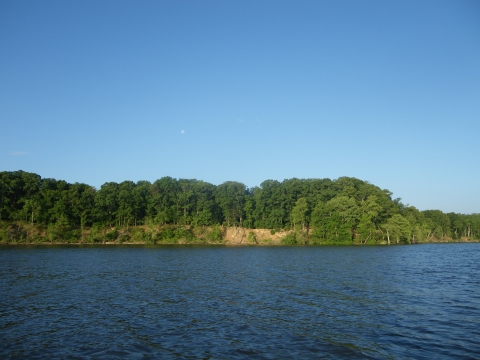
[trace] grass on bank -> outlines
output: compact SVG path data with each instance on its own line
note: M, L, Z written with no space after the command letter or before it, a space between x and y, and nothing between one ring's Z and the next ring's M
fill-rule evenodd
M59 224L54 224L46 226L41 224L33 224L22 222L0 222L0 243L7 244L98 244L114 243L121 244L127 243L150 244L218 244L223 242L222 230L219 226L209 227L163 226L140 226L124 228L116 227L110 227L95 225L90 228L85 229Z

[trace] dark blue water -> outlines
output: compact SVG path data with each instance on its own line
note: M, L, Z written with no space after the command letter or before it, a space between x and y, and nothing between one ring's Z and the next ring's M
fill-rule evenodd
M109 247L0 247L0 358L201 358L205 359L356 358L403 359L480 358L480 244L441 244L435 245L367 247Z

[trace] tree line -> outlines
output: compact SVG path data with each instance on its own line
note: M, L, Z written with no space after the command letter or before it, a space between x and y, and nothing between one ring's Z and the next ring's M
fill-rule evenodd
M160 227L190 228L220 226L235 226L253 229L293 230L285 241L293 243L328 244L359 243L364 244L384 242L393 243L413 243L436 240L480 239L480 214L470 214L444 213L439 210L418 211L415 207L402 204L399 198L393 200L391 192L364 181L349 177L334 179L288 179L283 181L267 180L257 186L250 188L239 182L230 181L217 185L194 179L179 179L164 177L153 182L139 181L107 182L98 189L86 184L43 178L36 174L22 171L0 172L0 222L6 226L13 223L43 226L51 230L63 231L75 229L82 233L87 229L106 227L124 228L153 225Z

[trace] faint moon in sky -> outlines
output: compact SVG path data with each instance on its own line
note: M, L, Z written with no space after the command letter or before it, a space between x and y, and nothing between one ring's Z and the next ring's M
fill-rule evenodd
M181 134L184 134L185 132L185 130L181 130Z

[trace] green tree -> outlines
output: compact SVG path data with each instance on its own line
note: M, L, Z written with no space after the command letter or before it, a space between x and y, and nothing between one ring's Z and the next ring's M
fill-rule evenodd
M356 231L359 237L360 243L366 243L373 238L376 228L375 221L378 220L378 213L382 210L381 206L377 202L377 195L370 195L365 200L361 200L359 205L360 215L359 223L358 223Z
M411 229L410 223L403 216L399 214L395 214L395 215L391 217L383 227L385 228L387 235L387 240L390 245L390 236L395 240L397 244L402 240L409 242L410 235Z
M244 184L238 182L228 181L217 187L215 194L216 201L221 209L224 217L228 226L239 224L242 228L243 214L243 209L246 192L246 188Z
M307 227L307 218L309 210L307 201L308 200L304 197L297 199L295 206L292 210L292 217L293 227L297 227L295 226L301 225L302 230L305 231Z
M134 190L136 185L131 181L124 181L118 185L116 196L117 208L116 215L117 221L119 226L128 226L132 223L134 223L135 217L136 207L134 195Z
M31 224L33 225L35 218L37 217L41 210L41 205L40 201L37 196L36 198L29 199L25 199L24 203L24 207L23 209L26 216L25 215L26 219L29 214Z
M340 195L330 200L326 205L330 213L329 220L327 224L330 235L330 237L335 239L340 242L347 242L353 240L353 230L360 215L359 208L354 198L344 195Z
M253 228L255 223L255 200L253 196L249 194L245 197L244 211L245 217L244 226L248 228Z
M96 219L102 223L107 224L111 226L117 222L118 202L119 185L114 182L109 182L102 185L100 189L96 192L95 201Z
M435 230L435 236L438 240L442 240L445 237L450 236L450 218L440 210L427 210L422 212L426 219L430 219L433 222Z
M176 179L169 177L164 177L152 183L149 207L149 213L151 217L155 219L155 222L161 225L168 224L178 223L178 197L177 195L180 190Z
M312 221L314 225L314 229L312 235L314 240L337 243L348 243L352 241L355 227L360 218L360 209L354 198L343 195L339 195L326 202L319 201L312 212Z
M81 236L83 242L85 238L85 230L87 225L92 225L94 221L94 208L96 191L95 188L85 184L75 183L70 187L69 192L69 196L71 204L72 212L74 219L74 224L80 224Z
M178 183L179 187L179 190L177 194L177 198L178 210L181 211L181 215L177 216L181 219L181 224L185 225L190 223L191 217L189 216L190 212L194 205L194 199L193 201L194 194L193 187L194 189L194 184L197 180L179 179Z
M136 226L141 223L145 223L145 219L148 215L148 205L150 201L150 191L152 184L147 181L138 181L135 186L132 193L133 201L133 205L134 225Z

